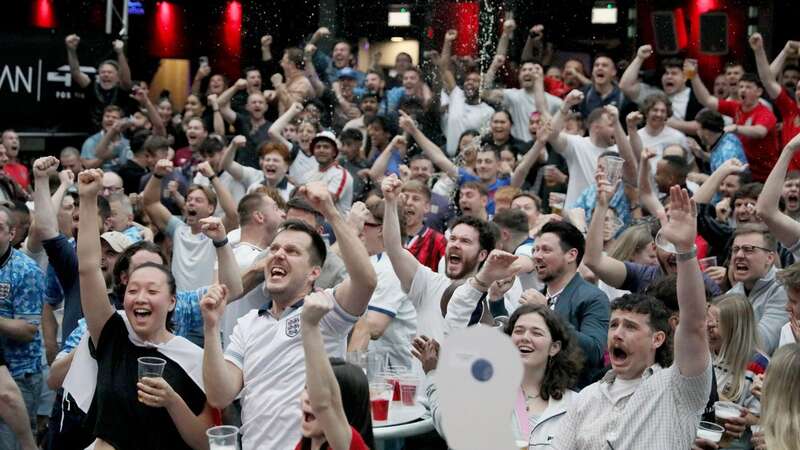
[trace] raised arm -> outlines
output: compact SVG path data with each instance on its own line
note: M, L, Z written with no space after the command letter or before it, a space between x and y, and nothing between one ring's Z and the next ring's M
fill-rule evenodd
M144 208L154 225L160 230L164 231L172 215L168 209L161 203L161 179L173 170L172 161L166 159L162 159L156 163L152 175L145 186L142 195L142 199Z
M494 81L497 70L504 65L506 59L504 55L497 54L495 55L489 68L485 74L483 79L481 97L483 99L489 103L498 104L502 102L503 98L503 91L500 89L494 89Z
M699 76L694 76L691 80L691 84L693 92L698 101L704 106L712 110L717 111L719 107L719 99L712 95L710 93ZM692 71L697 74L697 63L687 59L684 62L684 71Z
M220 325L228 297L228 288L224 285L212 285L200 302L201 311L203 316L204 336L204 346L202 367L203 379L208 403L215 408L225 408L231 403L243 388L243 373L241 368L232 362L225 360L221 339ZM238 343L234 334L231 345L235 347Z
M642 207L655 217L658 218L662 225L666 223L666 213L664 208L654 193L652 189L650 162L649 161L656 156L655 152L650 149L645 149L640 158L638 183L639 189L639 197Z
M381 186L385 202L385 208L383 226L383 239L385 251L389 257L394 271L401 283L402 291L408 293L417 270L421 265L415 257L403 247L399 219L397 210L398 206L398 198L402 184L395 174L384 178Z
M452 45L457 37L457 31L452 29L451 29L446 32L444 39L442 50L439 60L438 68L443 87L448 94L456 87L456 81L452 71L450 70Z
M800 42L791 40L786 43L784 47L778 55L773 61L770 66L770 70L772 74L772 78L777 78L785 65L785 61L789 54L797 54L800 47Z
M268 133L271 138L284 145L289 149L291 149L293 144L284 138L282 133L285 127L303 110L303 106L299 103L294 103L268 128Z
M637 111L632 111L626 117L626 122L628 138L629 143L634 156L637 159L641 158L643 147L643 143L638 133L638 125L643 121L643 116L641 112Z
M314 90L315 96L318 97L322 96L326 88L325 84L321 80L313 62L313 57L317 50L317 48L314 44L308 43L304 48L304 72Z
M144 109L149 120L152 126L152 131L154 135L162 136L166 136L166 128L157 109L150 99L148 89L137 85L133 90L131 97L135 99L139 103L140 107Z
M614 105L608 105L604 107L606 112L611 118L614 125L614 135L617 145L619 154L624 160L622 172L622 178L623 182L634 185L637 183L638 173L637 159L634 155L628 137L619 120L619 110Z
M670 191L670 208L668 224L660 230L666 240L674 244L678 252L677 263L677 294L679 310L679 323L675 331L674 350L674 361L683 377L693 377L704 373L709 364L710 352L703 350L708 348L706 321L706 299L704 282L696 256L695 240L697 235L697 208L695 203L689 196L687 191L677 186L673 186Z
M765 223L773 234L785 247L790 248L800 240L800 224L790 217L779 210L778 206L782 192L785 176L792 158L800 147L800 134L797 134L784 148L780 156L768 177L764 185L756 205L758 215Z
M615 190L609 184L605 174L598 168L595 176L597 185L597 199L595 208L586 238L586 248L583 263L608 285L617 288L622 287L627 275L627 270L623 262L603 254L603 246L604 224L606 213L609 207L609 201Z
M222 136L226 135L225 128L225 120L223 116L218 102L218 98L217 94L209 94L207 97L207 107L212 109L213 132L218 134Z
M769 64L763 45L763 38L759 33L755 33L749 37L749 41L750 45L754 53L759 77L769 97L773 99L777 98L781 91L781 87L770 69Z
M552 130L552 125L550 120L545 119L540 129L537 134L536 140L531 148L518 163L511 177L510 186L520 188L523 184L529 173L532 167L544 157L546 158L546 144Z
M79 213L80 215L77 240L78 270L80 290L81 306L85 316L88 330L95 347L99 344L100 335L107 321L116 312L113 306L109 301L105 283L100 265L101 250L100 233L97 222L98 215L97 198L102 186L103 171L99 169L90 169L82 172L78 175L78 187L80 199Z
M651 45L643 45L638 48L636 56L631 62L624 72L619 82L619 87L628 98L634 101L638 100L641 90L641 84L639 78L639 74L641 67L645 60L652 56L653 52Z
M77 54L77 50L80 40L79 36L72 34L66 37L65 41L67 52L69 66L72 79L82 88L86 88L91 83L91 79L85 74L81 72L80 65Z
M94 150L96 159L83 159L83 165L87 168L100 168L104 162L114 158L113 149L119 142L119 138L124 130L131 127L133 122L126 118L115 122L113 126L104 133Z
M225 121L232 124L236 119L236 114L231 107L231 100L236 93L247 88L247 81L240 78L230 87L221 93L218 98L217 101L220 111Z
M230 230L238 228L239 224L239 219L236 202L228 189L216 174L215 170L207 160L197 166L198 171L204 176L210 180L211 185L216 193L219 205L224 213L224 223L226 228Z
M211 67L206 64L204 65L200 65L192 81L190 90L192 94L196 95L200 95L202 86L203 80L211 74Z
M540 24L535 24L529 31L521 56L521 61L524 61L537 59L542 60L544 51L543 40L543 36L544 26Z
M324 433L325 439L332 450L349 450L352 438L352 432L343 407L340 388L328 358L319 324L321 319L334 308L334 299L325 292L316 292L310 294L305 298L301 314L302 328L302 339L305 358L306 387L310 406Z
M574 89L568 93L564 100L563 104L552 120L552 132L550 133L549 142L557 152L561 153L566 149L567 143L567 139L565 135L562 131L565 123L566 117L570 112L572 107L580 103L583 99L584 95L581 91Z
M238 265L231 246L228 240L225 227L220 218L212 216L200 220L201 226L201 230L212 242L216 250L219 283L227 287L230 298L238 298L243 292L242 280Z
M377 158L369 170L369 177L377 183L380 183L383 178L384 177L394 149L398 149L401 148L406 149L408 144L407 143L402 135L397 135L390 142Z
M56 173L56 170L59 164L59 160L52 156L35 159L33 166L34 184L34 194L33 192L34 205L32 231L37 234L40 241L48 240L57 237L59 233L56 210L51 201L49 180L51 175Z
M117 39L112 42L113 49L117 55L117 62L119 66L119 86L124 90L130 90L132 87L132 80L130 68L124 51L124 41Z
M413 119L404 112L399 110L400 117L399 120L399 126L411 136L417 143L424 153L437 167L445 172L448 176L454 180L458 180L459 174L458 166L455 165L437 145L428 139L416 125Z
M366 249L353 228L347 224L338 211L326 184L322 182L311 182L299 188L298 192L306 197L315 210L320 212L331 226L339 244L341 256L348 274L344 281L336 287L335 294L336 300L345 311L355 316L359 316L364 313L377 283L377 276L371 263Z
M710 203L712 199L717 192L724 178L731 174L744 171L748 166L735 159L731 159L726 161L712 173L709 177L694 194L693 199L696 204L705 204Z
M240 182L244 175L242 166L234 160L238 149L243 148L246 144L246 139L243 135L238 135L233 138L223 154L220 164L221 169L229 172L234 179Z
M513 37L513 33L516 28L516 21L512 18L506 17L503 23L503 30L498 42L496 49L496 54L499 55L508 56L508 50L511 38Z

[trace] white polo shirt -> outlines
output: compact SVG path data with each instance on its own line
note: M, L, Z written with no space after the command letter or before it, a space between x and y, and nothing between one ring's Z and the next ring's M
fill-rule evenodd
M302 299L277 318L268 313L272 303L259 310L252 310L239 319L225 352L225 358L243 371L243 388L241 392L243 448L258 450L293 449L301 436L301 418L300 397L305 385L305 358L301 336ZM346 312L338 303L334 301L334 309L323 317L320 324L326 351L329 356L344 358L348 333L358 318ZM333 290L328 288L327 293L333 295Z
M351 207L353 198L353 178L348 171L337 163L335 163L323 171L318 169L309 177L309 181L321 181L325 183L330 193L334 195L334 202L341 214L346 215Z
M171 265L172 272L175 278L177 290L186 291L213 284L213 274L216 261L216 250L211 241L204 233L193 234L190 227L173 215L168 222L165 231L173 240L173 255Z
M407 295L417 312L417 334L436 339L439 343L443 342L446 332L446 325L441 309L441 298L447 288L454 282L444 274L434 272L426 266L420 264L414 277Z
M417 328L416 324L417 314L415 309L402 290L400 281L393 269L389 257L382 253L369 257L377 275L377 285L370 300L368 307L369 311L386 315L392 318L380 339L369 341L369 351L385 352L389 354L390 362L393 366L412 367L413 359L410 351L411 343Z

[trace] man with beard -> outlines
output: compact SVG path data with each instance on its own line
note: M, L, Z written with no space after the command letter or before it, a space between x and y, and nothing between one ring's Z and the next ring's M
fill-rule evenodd
M185 222L171 214L167 208L160 203L160 180L174 169L170 160L160 160L154 168L153 175L146 185L142 194L144 208L154 225L165 234L173 239L172 269L178 290L188 290L201 286L213 284L213 263L216 253L214 248L227 244L227 239L221 242L213 242L202 233L200 219L211 216L216 208L217 196L207 187L192 185L187 191L185 202ZM221 186L218 182L215 188L219 189Z
M250 311L238 321L224 354L220 338L220 326L227 299L224 294L216 298L206 296L201 302L205 333L203 377L208 403L214 407L225 408L242 392L242 431L244 448L284 449L295 445L299 438L301 425L319 426L312 414L301 414L299 398L305 385L304 355L300 343L302 338L299 316L302 312L304 298L313 291L327 252L322 237L306 224L296 221L286 221L270 245L264 268L266 290L271 300L259 309ZM333 310L322 319L321 328L326 345L332 356L344 357L348 332L366 309L377 283L377 278L367 252L354 230L341 217L325 184L313 182L299 188L299 193L307 198L312 207L323 214L338 237L341 254L350 276L334 288L322 291L333 300Z
M320 181L326 184L337 207L342 214L346 214L352 204L353 198L353 178L348 171L339 165L337 161L339 145L334 134L328 131L317 134L310 144L314 157L318 164L318 169L308 178L312 181Z
M230 99L234 92L246 88L246 82L240 79L220 96L218 100L219 107L225 121L229 124L233 124L237 134L245 136L247 141L244 151L237 153L237 162L243 165L258 169L259 165L257 148L269 138L268 130L272 124L264 117L268 107L266 99L261 92L255 92L247 96L245 112L235 112L231 107Z
M503 103L508 106L513 122L511 133L514 137L522 141L527 142L533 140L527 127L530 115L537 111L554 115L564 103L560 98L544 92L543 81L544 77L541 63L533 61L524 61L521 65L519 72L520 89L489 89L494 81L491 71L484 79L484 88L481 96L490 103L495 104Z
M400 225L397 210L401 195L402 182L393 174L383 179L381 188L384 194L385 204L383 235L385 250L401 283L402 290L408 294L408 298L417 310L417 334L427 336L441 342L449 330L444 320L443 295L451 284L460 282L473 275L495 245L495 237L487 222L471 217L459 217L452 226L445 252L446 274L438 273L423 265L409 252L402 245Z
M679 250L677 286L679 313L678 325L674 333L674 353L667 338L671 335L668 311L660 300L647 296L632 294L622 297L613 303L606 342L612 368L601 380L582 390L559 424L558 439L553 446L559 450L583 450L604 448L623 449L651 448L660 450L689 448L695 438L698 418L709 398L712 375L706 328L706 298L696 256L696 229L693 207L687 192L674 187L670 192L673 208L663 234Z
M738 83L738 93L742 100L720 100L710 95L700 78L696 77L692 79L692 85L695 93L702 104L706 107L734 118L734 124L726 127L726 131L734 132L742 142L754 181L764 182L780 154L776 132L776 117L768 107L760 103L759 99L763 93L763 85L756 75L747 73L743 75Z
M600 289L584 280L577 270L583 258L585 245L584 237L576 227L566 222L549 222L543 226L534 243L532 256L535 272L538 279L546 285L542 292L532 289L524 291L519 301L520 304L537 304L547 306L554 310L573 327L585 358L582 375L579 384L583 387L590 382L591 376L603 366L603 340L608 328L609 306L608 298Z
M663 61L662 66L664 72L661 77L661 89L641 82L638 77L642 64L653 55L652 45L644 45L638 48L636 56L624 72L619 82L619 87L628 98L641 106L648 97L656 93L664 94L670 101L672 105L670 115L664 119L670 126L685 133L693 133L695 128L691 122L702 108L702 106L694 95L691 88L686 85L687 79L683 70L683 61L677 58L670 58Z
M431 210L431 190L419 180L413 179L404 183L401 189L405 201L401 208L404 216L405 226L403 233L408 239L405 243L405 248L422 264L434 271L438 270L439 261L444 256L447 243L445 236L438 231L425 225L425 217Z
M402 85L386 91L386 102L381 106L384 107L379 113L386 114L396 114L404 100L408 98L416 98L421 102L423 109L427 109L430 105L433 95L430 88L422 78L422 72L418 67L412 66L404 72Z
M446 151L448 156L453 157L458 151L459 138L464 131L471 129L480 129L484 127L494 111L492 107L481 101L480 90L481 74L475 70L465 74L464 79L463 89L456 84L455 76L450 68L450 57L452 44L457 36L456 30L448 30L445 36L442 52L439 62L439 75L442 81L443 87L449 99L448 113L446 117L446 123L444 127L446 131Z
M591 220L586 239L586 251L584 263L598 278L608 285L615 288L629 291L633 293L643 293L655 281L666 275L674 274L677 270L676 255L665 251L656 245L657 265L645 265L627 261L621 261L603 253L605 215L609 207L611 189L604 174L597 174L597 199L594 213ZM721 294L719 286L704 274L703 276L706 289L715 296Z
M777 256L777 244L774 237L762 225L748 224L736 228L730 254L732 277L735 284L728 292L746 296L752 306L756 321L760 344L763 351L770 355L777 348L781 329L789 320L786 310L787 296L784 288L776 277L778 270L774 267Z
M112 44L117 57L117 61L105 60L98 67L98 75L95 81L81 71L77 51L80 40L79 36L72 34L65 38L71 75L72 79L84 90L89 108L89 115L91 130L101 128L105 107L114 105L123 108L130 104L129 94L132 84L130 69L124 51L124 43L120 40L115 40Z

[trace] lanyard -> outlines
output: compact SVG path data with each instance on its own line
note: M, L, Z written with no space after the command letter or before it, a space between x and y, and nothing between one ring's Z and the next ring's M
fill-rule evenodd
M524 394L521 386L518 392L517 401L515 407L519 429L522 437L527 441L529 441L530 434L529 419L528 421L527 407Z

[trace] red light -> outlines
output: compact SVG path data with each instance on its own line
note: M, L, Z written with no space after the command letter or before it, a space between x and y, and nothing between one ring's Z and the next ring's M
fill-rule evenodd
M180 28L180 23L179 11L175 5L166 1L161 1L156 3L156 10L154 20L154 29L153 38L151 41L151 53L159 57L175 57L180 53L181 41L178 35L178 31Z
M34 26L41 28L53 28L56 26L55 21L55 17L53 9L52 0L37 0L33 3L34 7L33 22Z
M242 15L242 9L241 5L238 1L234 0L228 3L226 14L227 16L227 21L232 22L236 22L241 23Z
M242 11L242 6L238 1L234 0L228 2L225 13L223 27L222 26L223 42L226 50L234 54L238 55L241 48Z

